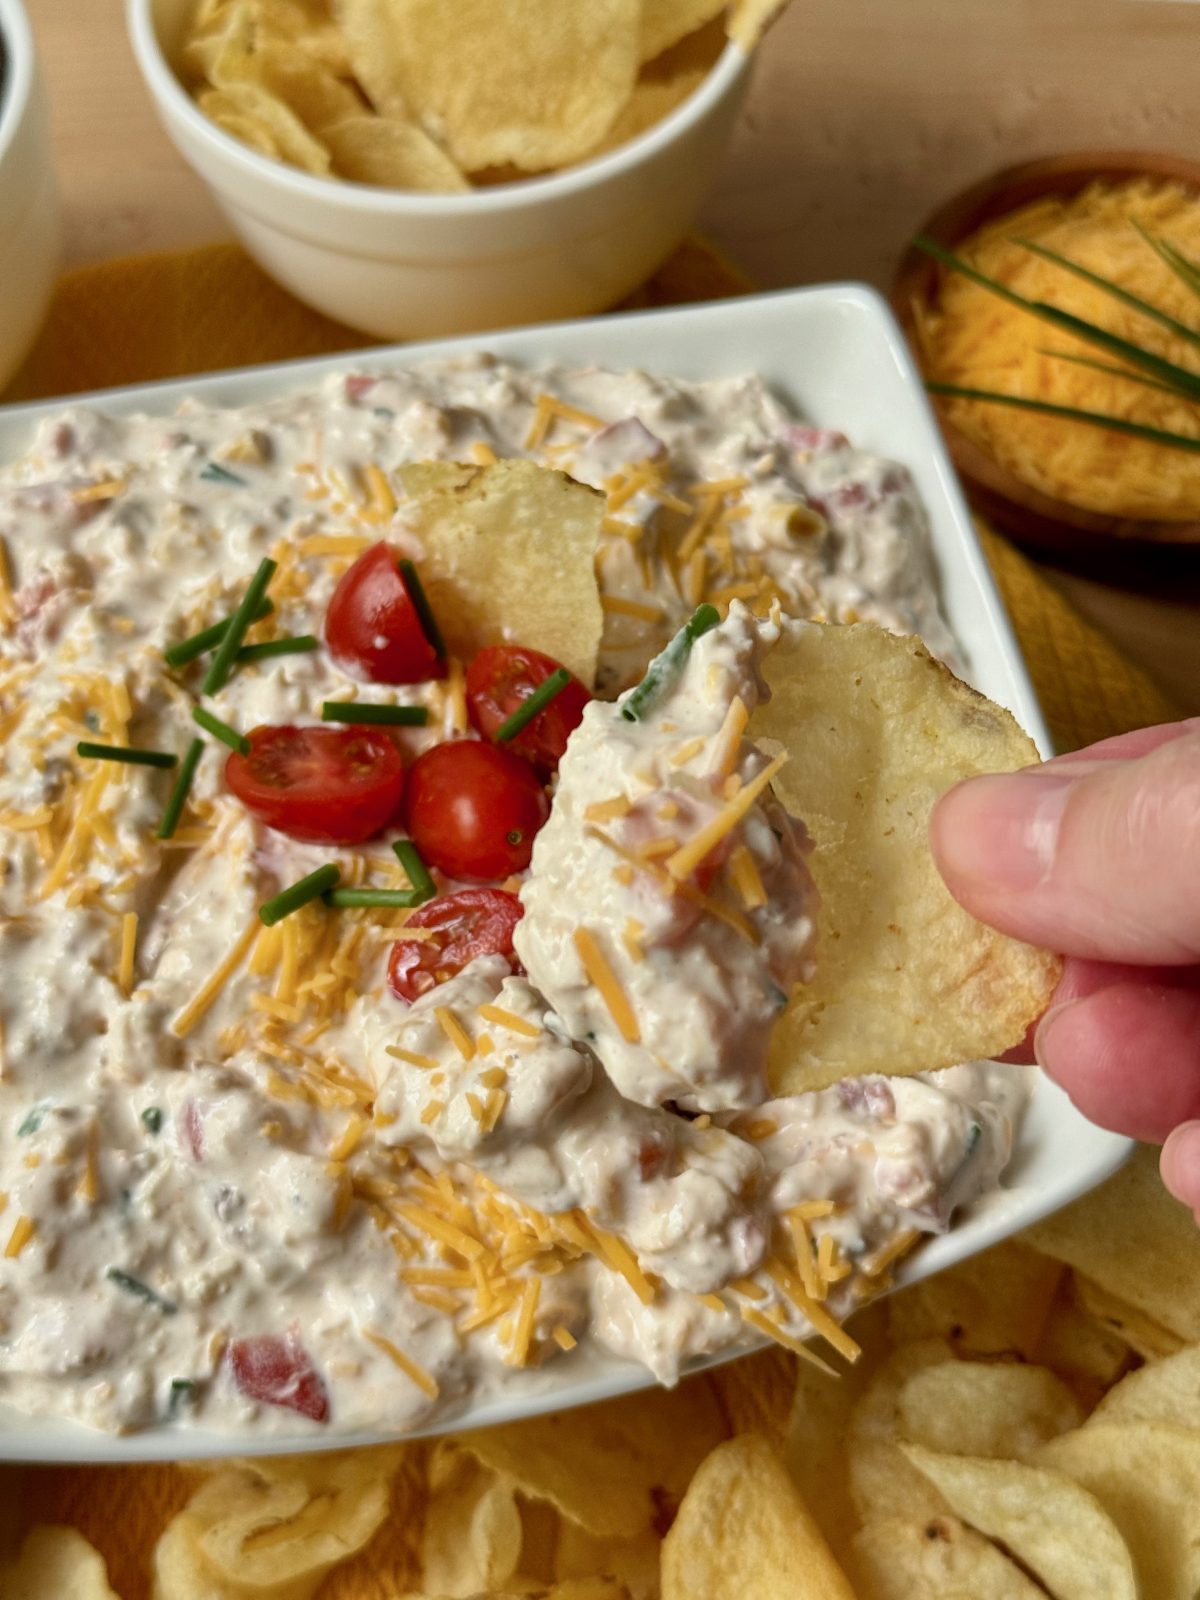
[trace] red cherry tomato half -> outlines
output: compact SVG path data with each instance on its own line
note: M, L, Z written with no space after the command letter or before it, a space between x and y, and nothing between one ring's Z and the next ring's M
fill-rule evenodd
M325 1384L294 1330L290 1329L285 1335L263 1335L234 1340L228 1346L227 1357L233 1379L238 1389L251 1399L296 1411L316 1422L325 1422L329 1414L329 1397Z
M472 725L492 743L500 726L561 664L546 654L517 645L497 645L480 650L471 663L466 676L466 697ZM505 747L529 761L545 780L556 771L571 732L578 726L591 695L573 675L570 681L519 733L505 742Z
M549 800L532 768L508 750L472 740L456 740L436 746L418 757L407 778L405 813L407 829L424 859L452 878L486 881L501 878L528 866L534 837L549 816Z
M225 777L234 794L266 825L300 841L327 844L357 844L380 832L397 814L405 785L401 754L393 742L380 728L338 727L260 726L250 734L250 754L233 753L226 762Z
M410 1003L440 982L454 976L477 957L499 953L513 959L513 932L524 911L516 896L503 890L480 888L463 890L428 902L413 913L405 926L435 930L435 938L421 941L401 938L392 947L388 970L389 985L396 997Z
M348 673L370 681L394 684L412 683L445 676L446 666L425 632L407 582L399 569L397 553L383 541L366 550L341 577L328 606L325 622L325 640L335 662Z

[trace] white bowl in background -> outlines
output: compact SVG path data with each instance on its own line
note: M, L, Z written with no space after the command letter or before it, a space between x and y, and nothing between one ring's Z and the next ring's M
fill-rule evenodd
M0 390L8 382L30 347L43 320L55 282L61 251L61 213L52 159L49 105L37 60L32 32L20 0L0 0L0 235Z
M816 424L840 429L863 448L903 463L910 470L927 512L943 610L961 648L967 680L1012 711L1047 754L1049 739L1027 671L903 335L879 294L863 285L836 284L657 311L628 314L437 343L349 353L73 397L69 403L118 414L167 415L189 395L209 406L259 405L318 383L335 370L379 372L484 349L512 362L634 367L691 380L757 374L796 412ZM1132 1148L1129 1141L1090 1124L1050 1079L1038 1073L1002 1188L973 1206L948 1233L922 1246L896 1272L899 1285L919 1281L997 1243L1077 1198L1117 1170ZM0 1460L116 1462L285 1453L381 1442L388 1437L383 1418L378 1433L315 1438L313 1429L260 1435L165 1427L117 1437L59 1419L27 1416L0 1405ZM513 1371L507 1391L432 1425L434 1434L590 1403L650 1386L650 1374L629 1362L598 1353L586 1361ZM29 449L38 422L62 409L63 401L0 409L0 464Z
M614 152L562 172L459 194L430 194L388 189L310 175L264 156L223 131L197 108L174 69L195 0L126 0L132 48L169 137L206 184L250 254L272 276L309 305L355 328L382 338L442 335L580 315L607 308L648 277L684 235L720 163L749 79L750 59L730 43L696 91L658 124Z

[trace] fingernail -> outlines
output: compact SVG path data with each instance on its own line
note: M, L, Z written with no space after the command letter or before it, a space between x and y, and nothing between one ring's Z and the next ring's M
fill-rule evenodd
M1194 1209L1200 1205L1200 1122L1192 1121L1181 1125L1171 1132L1160 1154L1160 1172L1164 1185L1178 1200Z
M984 776L969 780L944 795L935 810L932 840L942 874L954 880L953 887L969 885L982 890L1025 891L1044 881L1053 861L1063 814L1079 775L1063 769L1039 768L1027 772Z
M1035 1059L1039 1067L1051 1077L1055 1076L1052 1066L1052 1050L1050 1035L1057 1020L1077 1002L1073 1001L1063 1001L1050 1007L1043 1015L1037 1025L1034 1036L1033 1044Z

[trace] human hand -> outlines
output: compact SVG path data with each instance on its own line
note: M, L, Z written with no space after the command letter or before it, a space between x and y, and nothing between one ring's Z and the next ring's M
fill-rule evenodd
M930 825L933 855L951 892L973 915L1011 935L1060 952L1068 959L1053 1002L1036 1027L1031 1045L1037 1061L1091 1121L1142 1140L1164 1144L1160 1169L1166 1186L1200 1218L1200 718L1132 732L1014 774L983 776L956 786L936 805Z

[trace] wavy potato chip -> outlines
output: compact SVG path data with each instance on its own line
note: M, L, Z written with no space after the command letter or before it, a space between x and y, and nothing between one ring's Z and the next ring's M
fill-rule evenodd
M385 31L392 87L410 111L466 171L510 162L530 172L579 159L603 137L632 91L639 61L640 0L559 0L550 6L539 0L457 0L451 25L443 0L375 0L372 35L376 48ZM379 107L394 115L394 104ZM377 92L363 80L374 100Z
M352 181L424 192L463 192L471 187L463 174L439 146L415 123L398 117L357 114L322 127L321 137L329 150L336 174Z
M903 1445L905 1456L943 1495L957 1515L980 1532L998 1540L1043 1583L1055 1600L1138 1600L1139 1591L1130 1550L1100 1501L1067 1475L1018 1462L938 1453L915 1445Z
M1054 1373L1044 1368L1011 1362L950 1361L914 1373L902 1386L898 1402L898 1431L904 1440L937 1452L993 1458L1024 1458L1050 1439L1081 1425L1084 1411L1071 1391Z
M760 1600L856 1600L849 1583L829 1550L782 1462L763 1439L744 1434L719 1446L707 1457L695 1475L662 1548L662 1600L729 1600L742 1596Z
M196 100L200 109L215 122L236 137L246 138L245 128L257 130L256 137L249 141L265 153L272 154L314 175L328 175L331 165L328 151L288 106L256 82L231 82L226 87L203 90Z
M447 1444L437 1455L421 1543L422 1581L431 1593L446 1596L469 1596L506 1585L518 1571L522 1541L522 1525L512 1482L480 1465L466 1452Z
M425 553L419 563L422 580L451 652L467 659L483 646L503 640L513 617L521 617L520 642L557 658L590 687L604 620L595 575L595 560L605 509L604 495L565 476L525 460L506 460L484 468L441 462L422 462L400 469L401 486L408 498L399 511L404 525L416 535ZM538 573L536 605L531 604L529 573Z
M1037 760L1036 748L1011 715L959 681L915 639L897 637L869 625L833 626L789 624L764 665L771 698L753 713L751 733L792 755L774 783L781 802L805 823L815 843L809 864L820 895L818 965L814 981L796 989L771 1041L770 1075L777 1093L793 1094L823 1087L841 1078L866 1073L909 1074L996 1054L1018 1043L1049 1002L1061 965L1058 958L997 933L975 920L953 900L935 867L926 832L934 801L955 783L978 773L1013 770Z
M72 1526L43 1525L33 1527L26 1535L15 1561L0 1567L0 1595L5 1600L75 1600L118 1600L108 1581L106 1565L100 1553Z
M859 1600L1045 1600L1044 1591L1030 1580L1005 1554L956 1518L948 1515L921 1520L894 1518L872 1523L854 1535L850 1566Z

